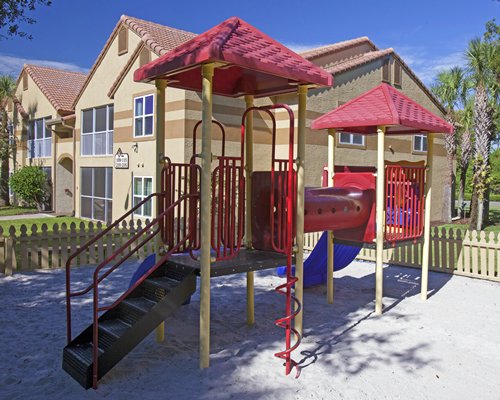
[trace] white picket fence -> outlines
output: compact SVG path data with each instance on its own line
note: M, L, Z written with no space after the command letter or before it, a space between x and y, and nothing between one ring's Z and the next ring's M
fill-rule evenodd
M430 270L450 273L465 276L496 281L500 281L500 233L496 234L492 232L479 231L464 231L460 229L449 229L434 227L431 231L430 262ZM384 263L419 268L422 264L422 242L409 242L399 244L395 247L384 250ZM304 249L311 251L319 239L321 233L305 234ZM359 260L375 261L375 249L363 248L358 256Z
M23 224L18 232L12 226L7 233L0 226L0 272L9 275L17 271L27 271L37 269L48 269L64 267L69 256L82 245L102 232L103 228L101 223L94 224L90 222L87 227L83 222L79 225L54 224L51 233L45 223L39 229L35 224L29 228ZM436 227L431 230L430 268L431 270L496 281L500 281L500 234L472 231L463 231L459 229L440 229ZM102 260L114 250L121 246L136 232L144 227L144 222L140 220L131 221L122 223L120 227L112 230L74 260L73 265L94 264ZM396 247L384 250L384 263L419 268L422 262L422 243L401 243ZM319 240L321 232L305 234L304 250L311 251ZM375 261L375 249L363 248L357 259ZM153 251L153 243L149 242L133 258L144 258Z
M56 223L50 233L46 224L42 224L40 228L36 225L32 225L28 231L28 226L22 225L18 232L12 225L6 234L0 226L0 273L10 275L17 271L27 271L35 269L48 269L65 267L68 257L84 244L102 232L104 226L99 222L95 224L91 222L87 225L82 222L79 226L73 223L68 226L64 223L60 226ZM95 264L101 261L115 250L126 243L134 233L142 229L148 221L144 222L139 220L127 222L123 221L119 228L113 229L82 253L71 264L78 265ZM132 259L143 258L153 251L153 242L149 242L131 257Z

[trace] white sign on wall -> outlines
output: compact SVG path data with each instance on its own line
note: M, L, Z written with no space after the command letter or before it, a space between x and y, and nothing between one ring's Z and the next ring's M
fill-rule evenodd
M114 165L115 169L128 169L129 167L129 154L127 153L123 153L120 148L116 151Z

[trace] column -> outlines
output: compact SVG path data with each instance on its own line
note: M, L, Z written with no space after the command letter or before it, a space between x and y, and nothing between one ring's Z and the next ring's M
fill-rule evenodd
M427 300L428 284L429 257L430 255L430 231L432 195L432 179L433 155L434 133L427 133L427 155L426 170L425 193L424 225L424 239L422 257L421 286L421 296L422 300Z
M378 143L377 152L377 168L376 191L376 269L375 273L376 283L376 314L378 315L382 314L383 286L383 251L384 243L385 221L385 138L385 127L378 127L377 132Z
M328 231L327 246L327 300L328 304L333 304L334 292L334 284L333 280L334 274L334 231ZM335 154L335 136L336 132L335 129L328 129L328 170L327 183L329 187L334 187L334 182L333 180L334 176Z

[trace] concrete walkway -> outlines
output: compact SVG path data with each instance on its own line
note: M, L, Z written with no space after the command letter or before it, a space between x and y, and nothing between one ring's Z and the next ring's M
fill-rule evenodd
M56 216L54 214L38 213L33 213L31 214L26 214L7 216L0 216L0 221L17 220L27 219L38 218L52 218Z

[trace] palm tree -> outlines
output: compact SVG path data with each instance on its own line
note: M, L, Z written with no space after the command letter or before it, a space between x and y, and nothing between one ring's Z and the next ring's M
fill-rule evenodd
M456 109L460 100L464 97L464 93L466 86L464 83L465 79L465 71L461 68L456 66L446 71L439 73L434 84L431 88L434 93L444 105L446 109L446 114L445 119L455 127L455 133L445 136L445 145L448 163L448 168L445 176L442 215L442 220L446 222L450 222L452 218L452 210L455 208L452 200L453 185L455 181L454 162L456 156L457 144L456 130L458 121L457 120Z
M493 110L490 103L491 88L493 83L496 84L491 67L497 48L496 46L477 38L471 41L466 52L469 72L475 88L474 105L474 112L473 110L475 133L475 144L473 185L477 196L477 213L471 215L471 229L481 230L483 228L485 201L485 196L488 190L490 173L490 164L489 160L490 154L491 144L493 137Z
M459 113L460 128L459 149L457 160L457 165L459 172L459 191L458 195L459 215L462 219L464 217L465 193L466 180L468 168L473 155L473 98L468 99L463 101L464 107Z
M8 127L8 119L7 108L8 102L14 99L15 88L16 84L14 79L8 75L2 75L0 78L0 111L1 115L0 138L0 205L9 205L10 201L9 196L9 186L8 182L9 176L9 168L10 146Z

